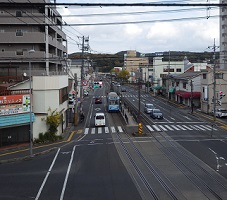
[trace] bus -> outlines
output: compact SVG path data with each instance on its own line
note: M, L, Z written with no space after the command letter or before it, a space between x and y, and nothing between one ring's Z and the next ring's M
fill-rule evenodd
M110 112L119 112L120 110L120 97L118 96L116 92L110 92L107 96L107 111Z

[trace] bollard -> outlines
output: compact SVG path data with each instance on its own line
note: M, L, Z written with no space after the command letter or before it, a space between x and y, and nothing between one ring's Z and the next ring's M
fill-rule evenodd
M142 123L138 123L138 133L141 134L143 133Z

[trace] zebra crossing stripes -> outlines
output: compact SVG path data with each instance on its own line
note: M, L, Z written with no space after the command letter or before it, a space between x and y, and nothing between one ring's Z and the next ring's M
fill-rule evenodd
M111 127L111 132L114 133L116 132L115 127Z
M120 127L122 126L118 126L118 130L119 132L123 132L122 128Z
M213 127L209 125L201 124L200 125L198 124L188 125L190 124L185 125L181 124L182 125L176 124L177 125L169 124L161 124L163 125L158 124L155 124L151 125L146 125L147 129L151 132L157 132L166 131L164 132L170 131L174 132L179 131L213 131L211 130L217 131L218 129ZM84 129L84 133L85 135L90 134L94 135L95 134L103 134L115 133L119 132L120 133L124 133L123 127L119 126L112 126L108 127L98 127L86 128Z
M98 129L98 134L101 134L102 132L102 128L100 126Z
M159 131L157 132L164 131L183 131L181 130L185 131L189 130L190 131L196 130L203 131L211 131L212 129L216 131L219 129L213 128L209 125L146 125L146 126L150 132Z
M105 127L105 133L109 133L109 131L108 127Z
M95 134L95 128L92 128L91 133L91 134Z
M87 135L89 132L89 128L85 128L84 134Z

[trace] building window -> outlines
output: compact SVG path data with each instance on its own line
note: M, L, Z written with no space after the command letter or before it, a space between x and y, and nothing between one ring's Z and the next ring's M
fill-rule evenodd
M21 29L17 29L19 30L16 30L16 36L23 36L23 31Z
M216 79L223 79L223 73L216 73L215 76Z
M16 11L16 17L22 17L22 11Z
M174 68L165 68L164 67L163 72L174 72Z
M17 51L16 49L16 55L23 55L23 50L22 49L18 49Z
M181 72L181 68L177 68L176 71L177 72Z
M203 74L203 79L206 79L207 74Z
M183 88L186 89L187 83L188 82L184 82L183 84Z
M177 81L176 84L176 86L179 86L179 81Z

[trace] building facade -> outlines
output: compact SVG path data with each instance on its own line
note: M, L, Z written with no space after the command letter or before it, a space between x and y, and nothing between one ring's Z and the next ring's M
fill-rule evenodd
M33 139L38 138L39 133L45 133L48 128L45 123L45 119L48 114L49 110L55 110L62 115L62 121L58 129L58 134L61 134L67 125L68 100L69 82L67 71L67 43L66 36L62 29L63 21L55 6L48 6L43 4L38 7L24 0L16 0L12 3L5 1L9 4L0 5L0 85L0 97L9 101L0 101L1 108L0 119L0 146L10 143L16 143L29 141L30 108L32 112L33 132ZM33 3L50 3L50 0L34 0ZM23 104L12 103L16 99L22 100ZM27 3L22 7L15 6L17 3ZM30 97L30 90L32 94ZM10 112L5 111L10 110Z
M220 7L220 62L220 69L227 69L227 8L226 6L224 7ZM220 0L220 3L222 3L226 4L227 2L227 0Z

